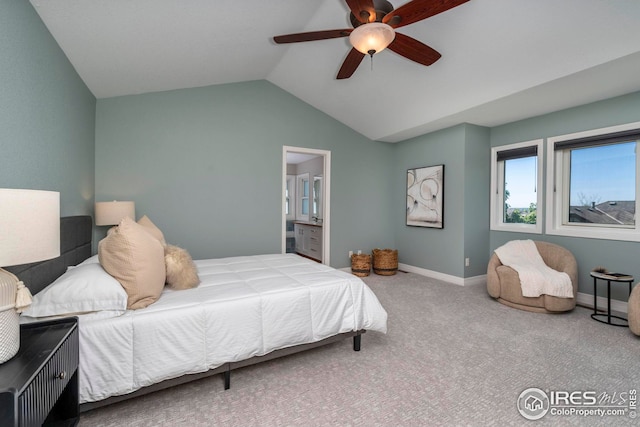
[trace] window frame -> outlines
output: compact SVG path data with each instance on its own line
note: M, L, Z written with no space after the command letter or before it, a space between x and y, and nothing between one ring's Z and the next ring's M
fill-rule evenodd
M296 220L305 221L309 221L310 219L311 205L310 200L311 202L310 191L311 193L310 177L310 173L308 172L296 175L296 212L295 216ZM303 207L305 199L307 202L307 212L305 215L303 212ZM307 196L304 196L304 184L305 180L307 184Z
M547 173L545 233L551 235L611 240L634 241L640 241L640 221L636 220L635 226L610 226L603 224L565 223L565 217L568 217L569 205L570 148L562 150L555 150L555 143L583 138L604 136L615 133L640 129L640 121L628 124L613 126L547 138ZM640 209L640 158L636 144L635 208L636 216Z
M543 194L543 153L544 139L537 139L535 140L527 141L492 147L491 152L491 184L490 207L490 230L495 231L502 231L523 233L542 234L543 226L543 203L544 199ZM499 190L504 187L504 161L498 161L498 153L511 150L523 149L535 146L537 151L536 158L536 224L512 223L505 223L503 215L504 209L504 192Z
M297 184L296 175L286 175L285 192L285 215L287 220L296 220L296 186ZM286 196L288 191L288 197ZM288 208L288 214L286 213Z

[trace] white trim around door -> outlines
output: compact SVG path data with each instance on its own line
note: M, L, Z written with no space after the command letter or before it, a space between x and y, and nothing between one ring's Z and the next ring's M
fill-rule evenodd
M282 200L281 207L282 211L281 215L282 225L281 223L282 246L281 244L282 253L286 253L286 215L285 210L286 196L285 191L287 176L287 153L295 153L310 154L323 157L323 178L322 189L323 193L322 212L322 230L323 228L322 245L323 249L322 260L323 264L330 265L330 213L331 163L331 152L327 150L323 150L289 146L283 146L282 175Z

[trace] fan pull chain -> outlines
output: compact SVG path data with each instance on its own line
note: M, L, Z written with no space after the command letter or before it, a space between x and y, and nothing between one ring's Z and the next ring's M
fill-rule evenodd
M368 53L370 56L371 71L373 71L373 57L376 52L375 50L369 50Z

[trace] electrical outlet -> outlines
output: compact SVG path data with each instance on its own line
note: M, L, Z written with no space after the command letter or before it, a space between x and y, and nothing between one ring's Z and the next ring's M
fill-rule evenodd
M353 255L353 251L349 251L348 254L349 254L349 258L351 258Z
M470 258L466 257L468 258L465 258L465 267L469 267L470 265Z
M359 255L361 255L362 251L361 253L361 250L358 250L357 253Z

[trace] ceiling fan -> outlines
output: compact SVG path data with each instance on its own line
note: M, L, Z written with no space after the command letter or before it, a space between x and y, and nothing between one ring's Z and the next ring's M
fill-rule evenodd
M396 53L418 63L428 66L436 62L442 56L438 52L414 38L395 32L395 29L420 21L465 3L470 0L412 0L396 9L387 0L345 0L350 10L350 20L353 28L307 32L276 36L274 40L277 44L302 42L344 37L348 36L353 47L348 54L337 75L337 79L347 79L354 73L366 54L372 56L387 47Z

